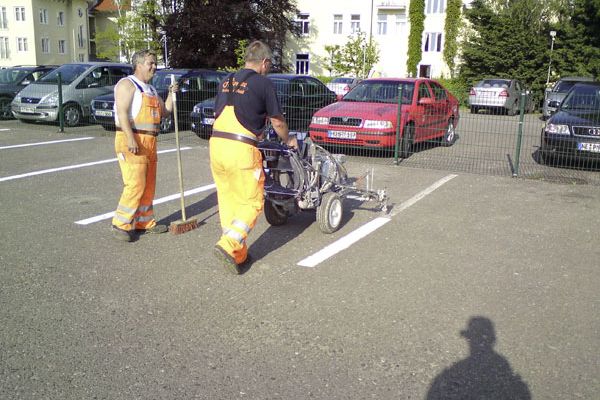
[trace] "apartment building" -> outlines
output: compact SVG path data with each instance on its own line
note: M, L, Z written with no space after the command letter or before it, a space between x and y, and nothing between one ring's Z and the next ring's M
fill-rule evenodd
M325 49L327 45L344 45L351 34L361 31L365 33L367 38L376 42L379 50L380 60L369 73L380 76L401 77L415 75L432 77L449 76L448 68L443 60L444 30L446 0L425 0L425 18L422 42L422 56L417 71L407 71L406 66L410 25L408 19L410 0L298 0L297 7L299 11L296 20L302 29L301 39L289 38L283 57L285 63L292 65L297 74L324 75L330 73L323 67L329 55Z
M0 66L51 64L61 64L69 62L87 61L94 57L93 40L93 34L96 24L94 12L96 7L111 0L0 0Z

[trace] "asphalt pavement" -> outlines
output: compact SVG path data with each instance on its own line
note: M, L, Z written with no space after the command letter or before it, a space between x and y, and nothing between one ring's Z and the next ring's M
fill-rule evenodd
M110 213L114 211L122 188L111 135L93 126L63 135L53 125L25 125L13 120L0 123L0 222L0 399L466 399L598 399L600 391L600 288L599 258L600 186L573 185L372 163L367 159L349 159L348 168L352 176L374 167L374 188L387 188L392 208L384 215L374 205L347 199L341 230L329 235L320 232L313 211L292 217L285 226L270 227L262 215L248 240L254 261L247 274L231 276L213 259L212 248L220 233L216 196L209 171L207 142L186 132L182 153L185 187L195 192L186 197L187 215L200 219L201 227L185 234L144 235L131 244L115 241L110 234ZM166 224L180 218L175 141L170 137L161 137L155 212ZM299 264L310 256L317 260L310 268ZM366 226L372 228L358 240L351 239Z

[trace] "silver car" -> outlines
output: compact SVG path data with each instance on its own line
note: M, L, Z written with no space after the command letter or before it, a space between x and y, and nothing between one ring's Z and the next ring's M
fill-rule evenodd
M557 109L554 102L561 103L570 89L578 82L592 82L594 78L584 77L565 77L557 81L552 88L545 90L543 106L543 119L549 118ZM549 103L553 102L552 105Z
M470 91L469 97L470 113L478 113L479 110L488 110L494 113L503 114L514 115L519 113L520 105L520 97L522 93L526 94L525 112L531 112L534 108L531 99L530 93L521 82L515 79L491 78L480 80Z
M62 98L64 121L65 125L70 127L79 125L91 115L90 104L92 99L100 95L112 92L116 83L122 78L133 72L132 65L126 64L103 62L82 62L65 64L45 75L37 81L28 85L16 95L11 104L11 109L14 116L23 122L44 121L57 121L59 116L58 74L60 73L62 85Z

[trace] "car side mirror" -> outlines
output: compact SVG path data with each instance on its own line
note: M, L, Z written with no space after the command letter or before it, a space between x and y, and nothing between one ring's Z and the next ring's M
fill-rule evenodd
M420 99L419 98L418 104L421 105L431 105L435 103L435 100L432 98L428 97L424 97Z
M560 102L555 100L552 100L548 102L548 106L550 107L557 108L560 106Z
M22 83L20 84L25 86L30 84L32 82L29 80L24 80L21 82Z
M93 82L89 84L87 84L89 85L86 87L91 88L99 87L99 83L97 82Z

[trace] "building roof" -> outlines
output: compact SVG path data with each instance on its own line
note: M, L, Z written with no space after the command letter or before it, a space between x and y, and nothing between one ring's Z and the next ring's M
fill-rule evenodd
M117 12L120 4L122 10L131 10L131 0L97 0L95 5L91 7L92 10L100 12Z

